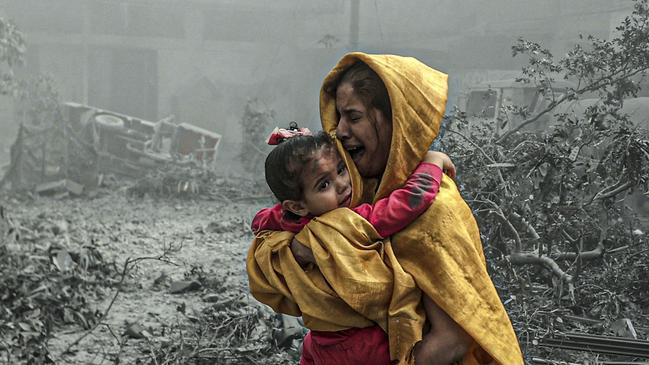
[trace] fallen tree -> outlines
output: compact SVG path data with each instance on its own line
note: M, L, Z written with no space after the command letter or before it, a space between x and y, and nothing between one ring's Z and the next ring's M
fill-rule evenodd
M625 197L649 190L649 116L645 115L643 120L634 120L626 113L625 102L635 99L641 89L640 82L649 69L649 1L635 0L633 12L617 27L615 36L608 40L580 36L576 46L563 58L557 59L540 44L521 39L513 48L514 55L526 55L529 61L517 82L534 85L545 100L545 107L533 111L526 105L503 105L497 120L469 121L471 117L458 110L446 123L442 145L455 160L459 168L458 180L480 223L485 243L498 251L514 265L539 265L553 275L557 297L575 301L574 285L585 261L599 259L609 251L623 249L640 231L637 211L625 203ZM560 78L575 83L562 94L555 93L553 86ZM585 95L596 96L585 108L569 108ZM549 129L530 128L549 115L551 120Z

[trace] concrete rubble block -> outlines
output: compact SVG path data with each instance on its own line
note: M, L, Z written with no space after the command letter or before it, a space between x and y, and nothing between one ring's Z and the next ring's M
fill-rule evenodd
M82 195L85 186L68 179L61 179L61 180L43 183L36 186L35 192L40 195L57 195L63 193L68 193L74 195Z
M221 294L215 294L211 293L213 294L208 294L202 297L202 299L204 302L213 303L219 302L222 296Z
M177 127L173 138L171 152L179 154L184 156L192 154L197 160L212 161L216 160L217 150L222 137L221 135L187 123L180 123Z
M629 318L621 318L611 324L610 328L616 336L624 337L628 337L636 339L638 338L637 332L633 324Z
M152 336L148 329L141 325L137 323L128 324L123 334L124 335L130 338L139 339L149 338Z
M171 283L171 287L170 288L169 293L174 294L179 294L200 289L203 286L197 281L175 281Z

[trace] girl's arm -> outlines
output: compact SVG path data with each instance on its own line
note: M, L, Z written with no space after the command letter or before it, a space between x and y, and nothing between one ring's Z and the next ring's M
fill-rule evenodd
M273 231L286 231L294 233L298 233L311 219L307 217L301 217L297 220L285 219L283 216L284 213L280 203L278 203L270 208L265 208L260 210L253 219L251 226L252 231L256 234L259 232L268 230Z
M302 219L290 224L284 219L282 219L283 212L280 202L272 207L262 209L254 216L251 227L254 234L264 231L288 231L293 233L297 233L308 223L309 219ZM315 259L310 248L302 244L297 239L293 238L290 243L289 247L296 261L303 267L311 263L315 264Z
M403 187L395 190L386 197L377 201L373 204L362 204L352 209L370 222L382 237L388 237L400 231L410 224L429 208L438 192L442 177L442 170L445 169L454 176L455 169L448 156L440 152L429 151L425 157L423 162L419 164L413 173L408 179Z

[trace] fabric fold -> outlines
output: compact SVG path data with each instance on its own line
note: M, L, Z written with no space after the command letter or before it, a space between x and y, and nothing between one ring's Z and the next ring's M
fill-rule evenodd
M413 363L412 348L421 339L425 320L421 298L422 293L429 296L476 341L461 364L491 364L514 365L523 364L522 355L510 321L487 272L477 223L452 180L444 175L437 197L431 207L410 226L382 242L372 226L349 209L338 209L312 220L296 237L313 251L318 266L302 269L291 255L289 244L293 235L287 232L263 232L255 238L249 252L247 262L251 293L260 301L283 313L303 316L307 327L314 330L333 331L354 327L362 328L377 324L388 332L391 358L405 364ZM385 172L380 181L361 178L350 157L338 141L338 148L349 169L353 186L353 205L377 200L403 184L421 160L437 134L446 105L447 76L412 58L399 56L352 53L343 57L324 80L320 99L321 119L324 130L334 136L337 123L333 85L346 69L358 61L363 61L377 73L386 85L392 106L393 133L390 154Z

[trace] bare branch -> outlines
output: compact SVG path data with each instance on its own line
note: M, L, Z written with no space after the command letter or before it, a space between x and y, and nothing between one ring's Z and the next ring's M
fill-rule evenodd
M512 212L512 216L517 219L518 219L520 223L524 225L527 229L527 232L532 235L533 240L537 240L541 239L534 227L526 220L522 216L515 212Z
M570 95L566 94L557 101L553 101L543 110L537 114L533 117L527 119L520 123L517 127L510 129L501 136L495 143L500 144L508 137L514 133L518 131L527 125L535 122L543 116L556 108L560 104L567 100Z
M498 163L490 156L478 145L472 140L463 134L457 131L451 130L453 129L448 128L447 131L456 134L460 136L475 147L476 148L493 164ZM501 169L496 169L499 178L501 183L505 189L506 194L508 185L505 181L500 170Z
M501 219L501 220L511 231L515 241L515 245L514 252L521 252L522 248L522 242L519 233L509 220L507 219L499 205L492 201L488 199L483 200L474 200L477 202L481 202L486 203L492 206L494 208L490 212L494 214Z
M636 75L649 69L649 67L638 69L633 72L623 74L623 75L614 79L612 78L619 74L623 69L617 71L612 74L604 76L580 90L575 90L574 95L575 97L598 89L607 84L614 84L623 79L635 76ZM509 130L500 137L495 143L500 144L507 138L514 133L520 130L524 127L532 123L536 122L539 118L555 109L555 108L573 96L567 93L557 101L553 101L543 110L533 117L527 119L522 122L516 127Z
M610 198L632 187L633 185L631 181L627 181L623 183L619 181L612 186L607 187L596 193L588 204L591 204L596 201L605 199Z
M604 244L598 244L596 248L592 250L577 253L573 252L569 252L555 253L551 254L551 257L556 260L592 260L601 257L604 252Z
M175 247L171 244L168 246L163 246L163 252L158 256L151 256L132 258L127 258L122 267L120 274L120 279L117 285L117 289L107 307L92 327L87 330L80 336L66 347L62 354L66 354L70 353L71 349L78 344L95 330L99 325L103 324L103 320L107 317L114 304L122 290L122 286L126 278L132 269L138 263L147 260L155 260L176 265L168 259L168 255L181 249L182 247L182 242L179 247Z
M529 253L517 252L513 252L510 256L510 261L514 264L518 265L531 264L541 265L545 267L551 271L565 282L568 284L572 283L572 276L563 271L556 262L551 258L545 255L538 256L536 253L527 252Z

